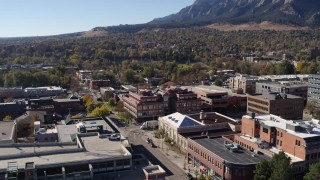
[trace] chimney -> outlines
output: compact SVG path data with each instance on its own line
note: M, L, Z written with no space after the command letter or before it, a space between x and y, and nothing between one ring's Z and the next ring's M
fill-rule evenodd
M203 120L204 118L204 113L203 109L200 113L200 120Z
M253 119L255 119L255 113L251 113L252 120Z

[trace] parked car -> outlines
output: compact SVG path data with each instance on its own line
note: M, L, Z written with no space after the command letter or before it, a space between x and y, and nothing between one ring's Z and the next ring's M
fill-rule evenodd
M120 135L118 134L111 134L109 137L110 140L120 140Z

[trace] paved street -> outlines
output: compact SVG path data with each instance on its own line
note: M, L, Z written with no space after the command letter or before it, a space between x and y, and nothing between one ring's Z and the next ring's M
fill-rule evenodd
M125 137L128 137L129 141L132 145L133 150L135 155L136 154L143 154L152 164L159 165L163 168L165 169L167 175L167 179L171 180L184 179L185 175L185 172L168 158L162 151L161 153L161 149L156 147L151 147L151 145L146 142L147 135L146 135L145 131L140 129L140 126L136 125L132 125L128 127L121 125L121 122L117 122L117 118L115 116L111 116L111 118L114 122L114 123L118 125L121 132Z

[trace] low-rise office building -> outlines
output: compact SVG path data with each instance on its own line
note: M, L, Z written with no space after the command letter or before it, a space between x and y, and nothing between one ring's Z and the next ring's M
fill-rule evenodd
M60 87L52 86L49 86L45 87L31 87L25 88L23 93L24 97L43 97L56 96L58 95L66 92L66 90Z
M266 93L261 94L257 95L250 95L248 96L247 105L247 113L268 114L272 114L280 116L287 119L302 119L303 115L304 103L304 98L288 94L266 92Z
M162 95L158 93L155 93L149 90L143 90L139 89L137 94L136 93L129 91L129 92L128 96L124 97L123 98L124 107L135 119L139 121L155 119L159 117L164 115L164 101Z
M40 144L40 143L14 147L10 146L1 146L0 149L2 153L0 156L0 178L4 180L6 175L8 178L23 179L28 178L41 180L48 179L59 179L63 180L73 178L80 176L84 179L93 179L94 174L99 173L118 172L116 171L130 170L132 166L132 158L131 154L124 146L121 141L113 141L108 139L107 136L100 135L97 133L90 133L88 134L76 134L76 143L52 143ZM11 169L7 164L14 163L15 165L15 169ZM24 173L27 171L32 172L33 173ZM16 171L18 173L12 173L12 171ZM27 166L32 163L32 166Z
M320 108L320 75L318 74L314 74L309 77L308 86L308 103L312 103L316 106L314 107L318 109Z
M83 179L95 179L95 174L104 173L112 173L131 169L132 165L132 158L131 154L128 150L128 142L122 136L120 140L112 140L108 137L114 133L119 133L117 129L112 124L109 119L97 118L88 118L84 119L67 119L57 126L51 125L58 134L58 142L40 141L40 138L46 137L51 132L39 133L35 136L37 143L15 144L1 145L0 150L0 179L33 179L43 180L48 179L59 179L64 180L79 177ZM35 126L36 132L45 127L36 122Z
M78 78L79 79L82 81L84 81L88 79L91 79L92 77L92 71L90 70L80 70L76 72L76 75Z
M308 95L308 87L307 83L299 81L280 81L278 82L267 82L261 83L263 82L257 82L256 85L256 93L259 94L265 93L268 92L273 92L284 93L293 95L303 97L306 102Z
M234 77L229 78L229 88L233 90L234 92L241 91L244 93L250 94L254 94L256 91L256 83L258 82L262 83L267 82L289 81L307 81L310 75L306 74L292 75L273 75L259 76L255 76L243 74L238 74Z
M184 87L195 92L202 101L201 109L205 111L223 111L236 109L237 110L246 110L247 104L247 95L245 94L239 94L232 92L232 90L217 86L213 85L200 85L198 86L188 86Z
M199 113L201 110L201 102L200 98L197 97L197 94L185 88L186 89L180 88L169 88L165 89L160 92L162 94L165 104L164 106L165 110L165 114L170 114L176 112L187 114Z
M320 129L319 120L305 121L302 120L298 121L287 120L275 115L258 115L260 116L254 114L243 116L242 121L242 133L234 136L233 140L242 147L254 151L259 151L271 156L280 152L278 151L283 151L290 157L292 166L295 174L301 175L308 170L309 165L320 161Z
M233 119L223 115L215 112L207 113L202 112L200 113L185 115L177 112L166 116L159 117L158 122L159 120L159 129L163 129L170 139L183 151L187 151L187 143L188 145L187 139L190 137L205 135L216 135L214 136L233 134L241 131L241 121Z
M100 90L101 87L106 87L111 85L111 81L109 79L107 80L96 80L90 79L89 84L89 88L91 89Z
M262 154L254 154L254 153L241 148L236 144L227 138L221 137L200 137L188 138L188 162L192 164L196 169L202 173L209 175L212 179L229 180L236 180L253 179L255 166L262 160L270 160L271 158Z
M7 98L11 97L14 98L18 98L23 97L23 93L24 91L22 87L13 87L7 88L1 87L0 90L0 98Z

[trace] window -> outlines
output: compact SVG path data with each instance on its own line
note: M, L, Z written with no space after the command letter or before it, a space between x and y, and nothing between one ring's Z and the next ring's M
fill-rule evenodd
M279 131L277 131L277 136L279 136Z
M282 146L282 141L280 139L280 146Z
M281 137L283 137L283 133L281 131L280 136Z
M263 128L263 132L266 133L268 133L268 129L267 128Z
M296 144L294 145L300 146L300 141L298 140L296 140Z

